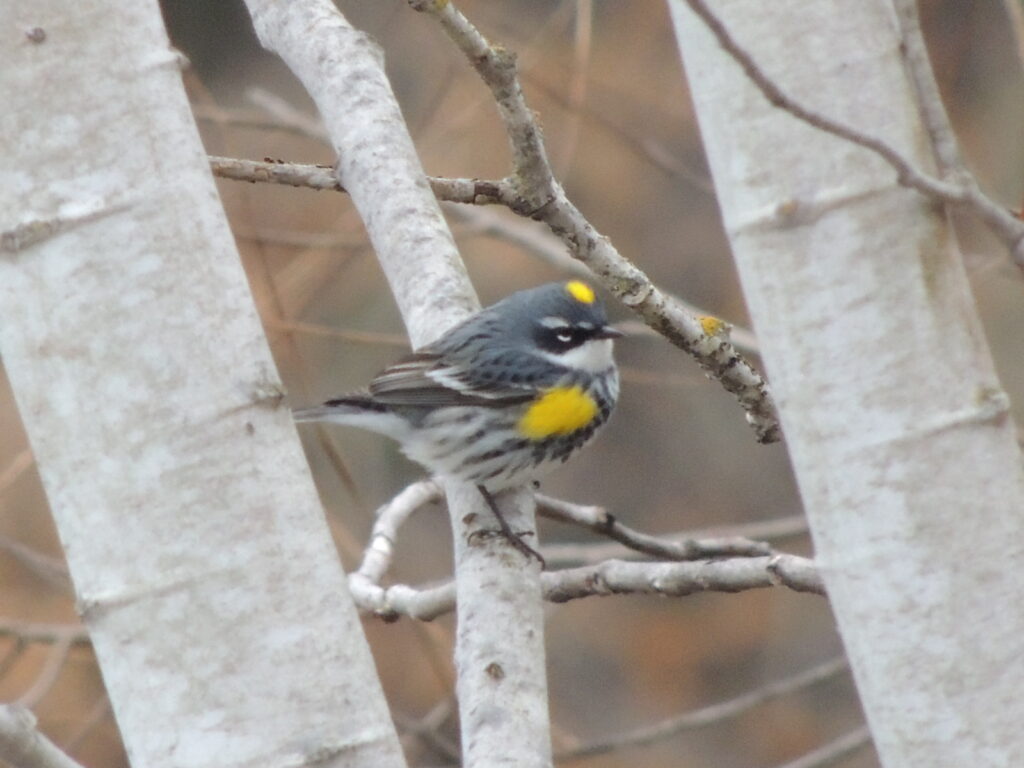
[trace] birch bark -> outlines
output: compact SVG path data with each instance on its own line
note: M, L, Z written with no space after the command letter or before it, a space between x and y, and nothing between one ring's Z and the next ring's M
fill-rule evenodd
M37 1L31 4L0 4L0 90L4 107L0 114L0 346L67 556L82 617L87 623L131 761L136 766L278 766L282 765L399 766L404 762L288 410L281 407L276 373L182 87L179 55L169 47L157 3L132 0Z
M672 13L724 219L761 347L814 537L816 553L881 760L889 768L916 766L1017 765L1024 749L1019 682L1024 674L1024 615L1013 609L1024 587L1024 573L1015 566L1024 549L1024 481L1015 430L982 333L953 234L941 209L898 185L894 173L874 155L810 127L769 104L683 1L671 0ZM857 3L729 1L708 4L766 74L802 104L883 139L926 169L933 166L932 150L902 58L892 4L884 0Z
M479 306L437 203L429 187L382 66L380 50L366 34L352 28L328 0L246 0L262 45L282 57L314 99L339 158L338 176L359 211L397 301L414 347L430 342ZM474 487L449 484L446 491L454 535L458 612L456 659L463 765L543 766L552 764L544 648L540 568L493 534L494 520ZM522 492L502 497L501 502L510 525L517 531L535 530L533 494Z

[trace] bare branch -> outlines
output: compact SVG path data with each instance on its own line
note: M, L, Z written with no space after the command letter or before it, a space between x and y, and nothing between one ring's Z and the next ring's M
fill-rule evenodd
M857 729L839 738L828 744L778 768L827 768L838 763L863 748L871 745L872 741L870 732L866 726Z
M89 633L82 624L50 624L30 622L25 622L9 619L2 619L0 623L0 636L13 636L25 642L52 643L67 643L71 645L85 645L90 643Z
M516 245L550 265L569 274L590 278L592 273L585 264L569 255L564 246L548 231L511 223L497 211L486 208L463 206L450 206L446 210L459 219L469 224L472 231L500 238ZM736 347L748 353L759 352L755 335L749 330L729 323L728 336ZM635 335L648 334L653 337L662 337L652 327L638 321L618 324L619 329ZM675 295L667 294L673 302L677 303L683 310L697 317L707 317L713 315Z
M972 178L959 179L959 184L947 183L924 172L886 142L807 108L784 92L758 65L750 54L738 44L704 0L685 0L688 6L705 24L715 37L725 52L737 62L749 79L761 92L770 103L812 126L869 150L879 156L896 171L898 184L916 190L930 199L945 204L966 208L987 224L1004 243L1019 266L1024 267L1024 222L983 194ZM942 151L948 163L950 152L947 139L943 139L944 145ZM933 125L941 139L944 134L943 130Z
M66 564L60 559L41 554L34 549L20 542L5 536L0 536L0 549L6 552L31 571L52 586L65 591L70 591L71 583Z
M1019 0L1003 0L1003 6L1010 24L1015 44L1017 62L1021 69L1024 70L1024 11Z
M431 13L477 71L494 96L510 142L514 171L509 181L516 198L506 203L517 213L542 221L565 242L574 256L587 265L604 287L675 345L692 355L708 375L716 379L739 400L760 442L775 442L781 436L775 408L766 384L758 372L743 359L721 331L723 323L703 323L661 292L638 267L623 256L593 227L567 197L552 173L536 118L525 102L516 71L515 57L503 48L491 45L451 2L439 3L422 0L410 0L413 8Z
M320 190L345 192L331 167L319 165L299 164L268 160L258 161L211 156L209 160L214 175L225 179L255 183L269 183ZM568 256L562 247L555 247L542 235L508 225L503 219L490 211L474 208L451 208L451 212L457 217L471 223L475 231L500 237L521 247L555 267L580 276L592 277L594 273L581 261ZM492 181L473 179L451 179L439 177L426 177L433 192L443 202L469 204L473 206L503 204L511 208L517 199L513 186L508 180ZM756 353L758 349L756 338L751 331L718 321L714 335L718 338L727 335L737 348ZM674 295L665 294L665 298L680 310L698 319L711 317L708 313ZM318 244L323 246L334 245L336 237ZM644 325L648 332L662 334L649 325ZM299 242L303 245L311 245L305 236ZM706 323L701 325L702 333L707 331Z
M11 485L26 471L33 465L34 459L30 449L26 448L17 453L14 457L0 473L0 493L3 493Z
M671 563L610 560L591 566L541 573L541 584L545 601L558 603L593 596L645 594L680 597L700 592L738 592L782 585L794 591L825 595L824 587L813 561L794 555L780 554L770 557L738 558L712 561ZM372 612L389 621L403 615L429 621L455 609L454 586L449 584L423 589L402 585L381 588L350 576L350 589L361 608Z
M16 699L18 704L30 709L36 706L53 688L67 660L73 641L71 635L64 635L55 641L38 676L29 689Z
M631 594L654 594L677 597L705 591L735 592L775 586L785 586L795 591L825 595L824 587L813 561L799 556L782 554L769 557L739 558L706 562L642 563L617 560L608 560L596 565L545 573L543 580L545 599L558 603L594 595Z
M762 704L804 689L837 676L849 669L845 657L838 657L788 678L771 683L726 701L662 720L656 723L633 730L605 740L566 750L557 755L558 760L578 759L653 743L683 732L721 723L739 716Z
M440 732L441 727L449 720L454 709L454 698L448 696L439 701L430 711L421 718L415 719L393 712L394 717L402 735L413 735L425 742L429 747L448 759L458 762L461 756L458 744L443 736Z
M538 513L547 518L584 527L594 532L608 537L633 550L650 556L672 561L685 561L721 557L760 557L773 554L772 548L765 543L737 537L706 540L685 539L681 541L669 541L663 538L642 533L622 524L602 507L578 505L544 495L537 494Z
M0 759L16 768L83 768L79 764L70 758L37 729L35 716L25 707L14 705L0 705Z
M963 163L956 136L944 106L933 74L917 8L917 0L892 0L899 24L903 55L913 82L923 122L928 132L932 148L940 174L944 180L959 184L970 184L970 177Z
M321 165L287 163L273 160L257 161L211 156L209 160L213 174L218 177L239 181L271 183L317 190L347 191L339 182L335 169ZM427 176L427 180L435 196L441 201L477 204L508 204L515 195L507 182L472 179L456 179Z
M277 330L292 332L314 336L323 336L360 344L381 345L408 348L408 339L402 335L340 328L300 321L286 320L271 320L264 323L270 328Z
M442 500L444 496L442 487L433 480L414 482L378 510L370 541L364 552L364 558L358 570L353 575L372 584L378 584L390 569L394 544L397 539L399 529L413 512L426 504Z
M267 112L277 124L286 126L297 133L330 146L330 137L321 120L315 115L311 115L293 106L286 100L265 89L258 87L249 87L245 93L246 99L253 104Z
M610 537L635 551L672 561L730 557L714 562L686 563L690 568L675 568L672 563L653 562L629 563L619 560L606 560L594 563L594 553L611 557L619 552L595 547L583 557L575 550L573 560L593 563L585 567L541 574L544 598L555 603L586 596L639 592L680 596L699 591L736 591L780 585L799 591L825 593L812 561L801 557L775 553L768 544L726 534L737 531L762 532L777 536L790 535L806 530L801 516L718 531L719 537L698 538L684 533L671 538L659 538L638 532L620 524L601 507L577 505L547 496L537 494L538 512L549 518L576 524ZM454 608L454 592L451 584L422 588L399 584L385 587L381 584L391 566L399 529L411 515L426 505L443 499L442 489L434 480L415 482L378 510L370 541L359 569L348 576L350 589L359 608L391 621L403 615L429 621ZM569 559L556 547L545 547L543 553L554 550L562 560Z
M73 755L77 748L85 739L111 712L109 697L104 692L96 701L79 725L61 744L62 749L69 755Z
M319 190L343 191L333 168L327 166L276 162L268 159L262 162L211 156L209 160L213 174L218 177L240 181L256 182L260 181Z
M693 542L699 547L711 549L720 546L719 542L741 538L760 542L805 535L808 530L807 519L802 513L779 519L692 531L683 531L659 536L661 541L689 546L685 542ZM546 545L542 552L550 564L595 564L606 559L636 559L637 553L616 542L587 543L573 543Z

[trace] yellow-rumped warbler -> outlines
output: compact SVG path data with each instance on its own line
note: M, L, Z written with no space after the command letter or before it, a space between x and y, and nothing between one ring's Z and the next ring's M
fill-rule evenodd
M509 540L524 553L541 558L512 533L490 494L539 479L579 450L608 419L618 397L618 373L612 356L612 339L622 334L608 325L603 306L588 284L574 280L548 284L513 294L470 317L427 346L381 371L367 388L294 413L296 421L325 421L364 428L396 439L407 456L441 478L448 477L477 485Z

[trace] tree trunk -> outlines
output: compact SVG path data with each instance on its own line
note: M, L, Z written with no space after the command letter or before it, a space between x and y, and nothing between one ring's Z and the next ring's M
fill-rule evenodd
M9 41L0 47L0 142L6 148L0 161L0 346L68 559L81 612L89 628L130 758L136 767L265 765L398 766L404 763L366 645L275 372L181 83L181 57L169 47L156 1L97 0L75 3L40 0L0 6L0 23Z
M1024 615L1017 609L1024 586L1024 572L1016 565L1024 537L1024 484L1014 425L990 358L952 231L941 208L898 185L894 171L868 151L809 126L770 104L682 1L672 1L674 20L723 214L813 533L815 548L879 754L888 768L919 766L1015 766L1024 752L1024 705L1019 692L1024 654ZM881 0L859 3L734 0L708 4L764 73L799 103L887 142L923 169L933 169L932 150L904 63L892 4Z
M430 190L384 70L379 48L366 34L351 27L329 0L246 0L262 44L283 58L316 102L338 156L338 176L359 212L397 301L414 348L432 341L479 306L437 202ZM478 535L494 528L494 520L474 486L449 483L445 488L453 530L458 608L456 659L463 764L469 766L502 765L540 767L552 764L545 663L542 602L539 567L499 537ZM503 510L515 531L536 530L532 493L519 492L502 496Z

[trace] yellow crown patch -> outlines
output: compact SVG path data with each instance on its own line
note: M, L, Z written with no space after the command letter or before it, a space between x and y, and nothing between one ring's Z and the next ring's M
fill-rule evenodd
M579 302L586 304L592 304L596 298L593 289L585 283L577 280L566 282L565 287L568 293Z
M550 437L569 434L588 425L597 415L598 408L595 400L579 386L554 388L546 391L540 398L533 402L519 421L517 426L522 435L533 440L542 440Z

